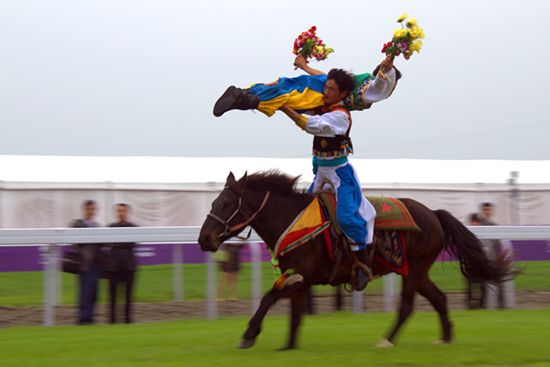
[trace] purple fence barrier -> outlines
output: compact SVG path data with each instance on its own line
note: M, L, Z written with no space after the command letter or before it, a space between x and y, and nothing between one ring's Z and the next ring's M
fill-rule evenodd
M29 271L38 271L43 269L43 253L46 246L34 246L30 247L0 247L0 272ZM515 257L518 260L535 261L550 260L550 241L512 241ZM150 245L138 245L136 249L139 264L144 265L171 264L172 260L172 244ZM199 245L183 245L183 255L184 263L191 264L205 263L205 255L200 249ZM244 262L251 262L251 252L249 247L245 246L241 253L241 260ZM261 246L262 252L262 261L268 261L270 257L269 253L265 246ZM451 256L446 253L442 253L437 260L442 261L447 261L452 260Z
M43 254L46 248L46 246L38 246L18 247L0 247L0 272L31 271L38 271L43 269ZM168 264L172 263L172 244L149 245L145 244L135 247L139 265L149 265ZM182 245L183 249L183 259L185 264L196 264L205 263L206 259L206 255L200 249L199 244L194 245ZM245 246L241 252L241 261L246 262L251 262L251 252L249 247ZM261 257L262 261L268 261L270 257L269 253L265 246L261 246L262 250Z

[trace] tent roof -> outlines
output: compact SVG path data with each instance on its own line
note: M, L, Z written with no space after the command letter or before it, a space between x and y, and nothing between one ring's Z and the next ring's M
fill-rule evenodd
M124 184L137 188L149 186L184 184L194 188L218 186L224 182L230 170L239 178L245 171L252 172L275 169L291 175L302 175L302 181L312 181L311 158L287 158L203 157L199 158L185 157L138 157L42 156L18 156L0 155L0 182L11 187L16 183L21 185L62 183L73 188L102 183ZM406 159L351 159L362 185L380 186L385 183L394 186L412 186L425 185L436 186L488 184L506 184L512 171L519 172L518 183L523 184L539 184L550 185L550 161L472 160L428 160Z

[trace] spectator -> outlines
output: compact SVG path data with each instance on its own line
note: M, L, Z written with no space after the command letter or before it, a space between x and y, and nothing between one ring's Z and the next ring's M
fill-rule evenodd
M238 275L240 268L240 251L244 245L238 244L234 244L226 243L222 245L220 255L217 260L223 273L222 279L219 285L218 296L221 299L238 300Z
M483 202L480 206L480 211L479 220L482 226L483 225L495 225L497 224L493 221L494 211L494 204L489 202Z
M467 309L478 309L483 307L485 303L485 293L486 285L478 280L468 279L467 282ZM477 226L481 225L481 220L479 215L473 212L469 217L469 225L473 226ZM481 241L485 251L487 251L485 240Z
M494 285L486 285L486 298L485 307L490 309L499 308L512 307L513 302L510 298L510 292L513 290L506 290L509 288L513 288L513 284L512 280L507 282ZM488 255L491 259L495 259L505 255L508 256L512 256L513 250L510 242L505 242L508 246L504 249L502 240L487 240L482 242L485 246ZM480 219L481 225L497 225L493 218L495 210L495 205L490 202L483 202L480 206Z
M110 245L106 263L106 275L109 280L110 323L116 323L117 317L116 318L117 289L119 284L124 284L125 288L125 323L129 323L133 322L132 313L132 294L136 269L137 268L136 259L134 252L135 243L119 243ZM118 221L110 224L109 227L136 227L136 225L128 220L130 207L127 203L120 203L115 205L116 212Z
M85 325L94 323L94 312L97 299L99 280L101 268L100 259L101 261L101 246L97 244L75 244L80 254L81 262L79 269L79 297L78 324ZM94 219L97 207L95 201L91 200L87 200L82 204L83 212L83 218L75 220L70 224L70 227L76 228L97 227L100 225Z

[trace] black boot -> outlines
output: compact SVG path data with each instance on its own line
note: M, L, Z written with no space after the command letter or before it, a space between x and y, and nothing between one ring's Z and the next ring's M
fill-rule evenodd
M368 268L368 261L366 252L365 248L354 252L353 253L356 257L360 265L355 264L356 268L354 288L357 291L361 291L365 289L368 284L369 280L369 275L365 268Z
M230 86L222 95L216 102L213 110L213 114L217 117L221 116L227 111L236 109L243 110L254 109L258 106L260 101L258 96L249 92L248 90L235 87L236 86Z

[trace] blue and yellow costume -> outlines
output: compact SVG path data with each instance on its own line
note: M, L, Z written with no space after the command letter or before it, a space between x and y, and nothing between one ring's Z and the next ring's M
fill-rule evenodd
M256 109L262 112L268 116L272 116L281 106L285 105L297 111L310 111L324 106L323 97L324 87L327 77L326 75L303 75L298 77L292 78L283 77L279 79L275 85L257 84L252 85L247 91L259 97L260 102ZM349 110L362 110L370 107L372 103L377 102L388 97L392 92L396 82L396 77L395 70L393 69L385 74L378 72L376 77L369 73L359 74L355 76L355 88L343 102L345 107Z

